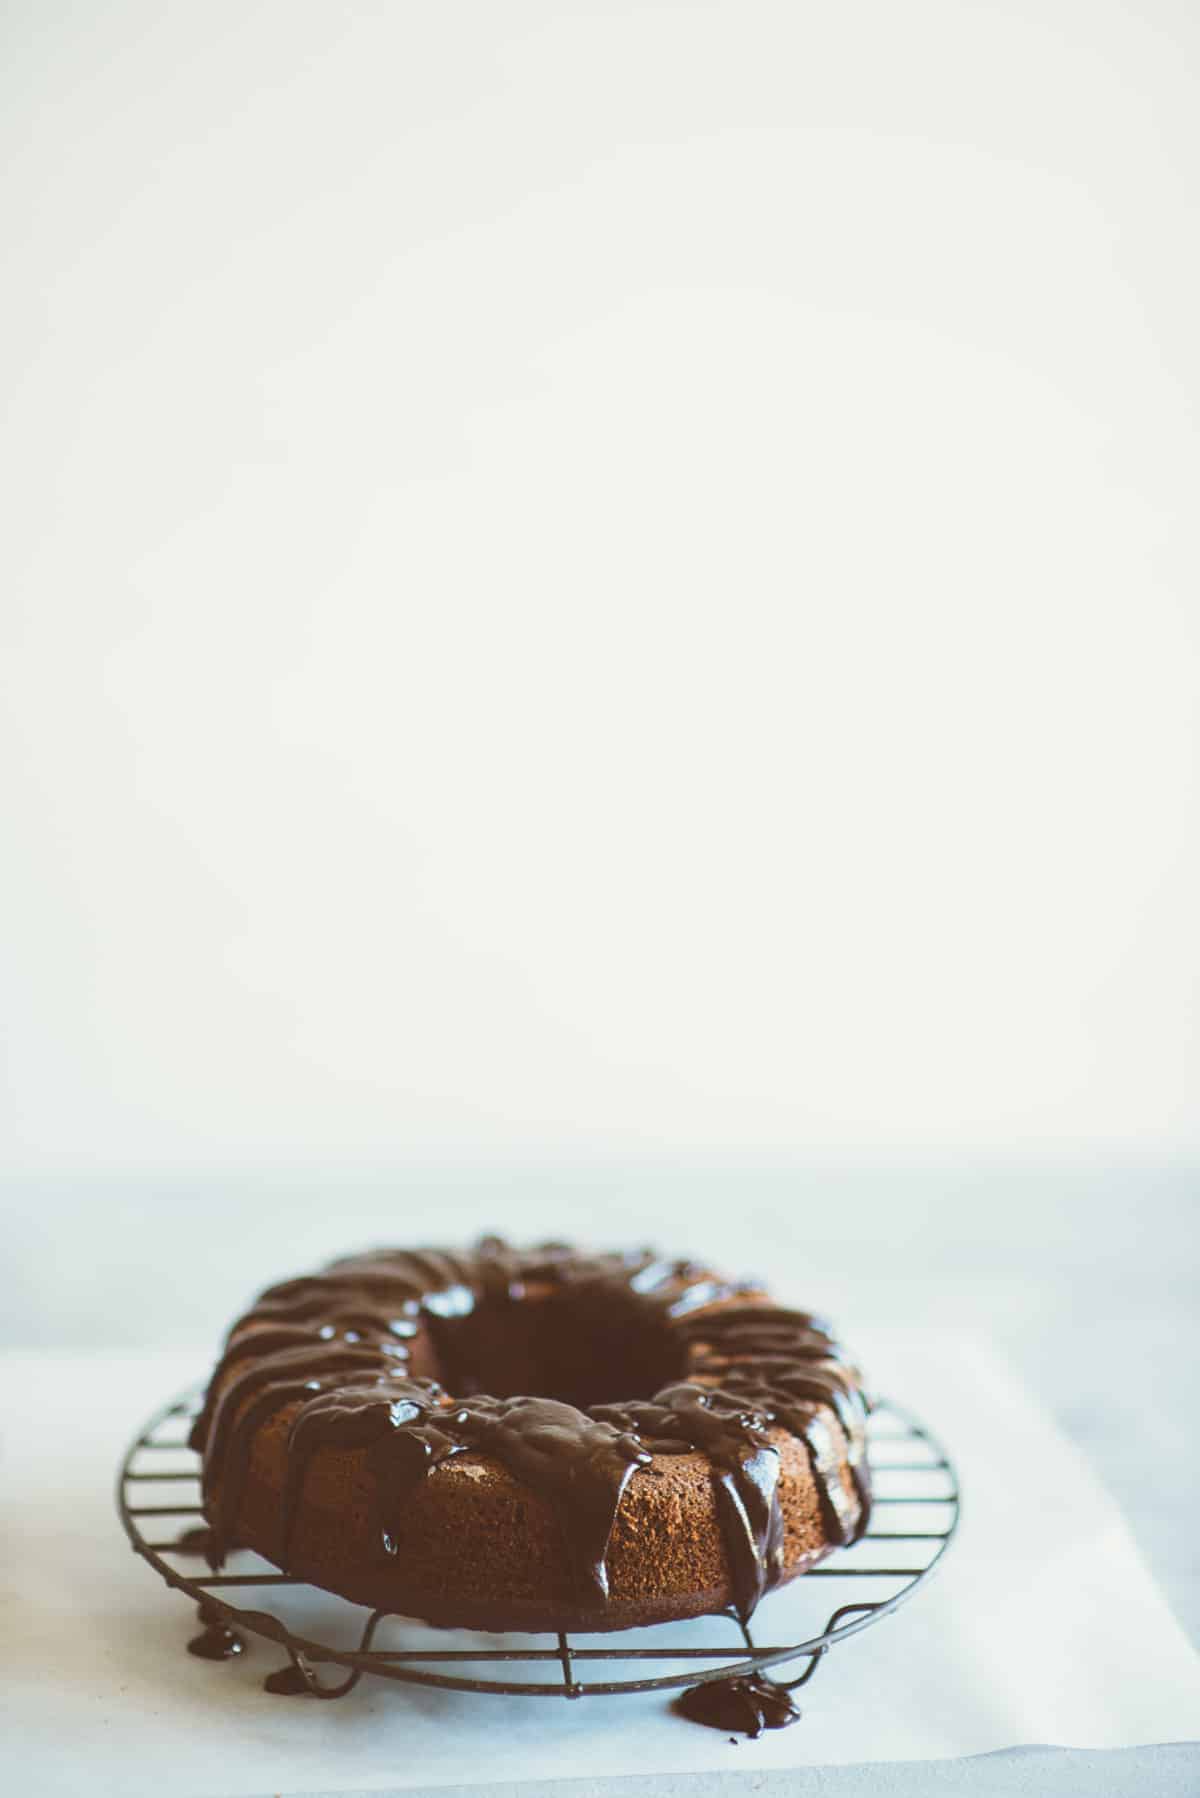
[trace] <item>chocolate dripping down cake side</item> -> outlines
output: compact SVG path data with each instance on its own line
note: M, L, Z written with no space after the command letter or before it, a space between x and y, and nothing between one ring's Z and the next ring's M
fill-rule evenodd
M285 1571L362 1604L441 1625L492 1630L611 1630L730 1610L748 1619L766 1590L796 1577L865 1530L870 1509L863 1381L822 1320L775 1303L762 1287L648 1252L590 1253L554 1243L520 1251L489 1237L471 1251L379 1249L269 1288L232 1327L191 1438L203 1457L203 1499L214 1569L235 1545L253 1548Z

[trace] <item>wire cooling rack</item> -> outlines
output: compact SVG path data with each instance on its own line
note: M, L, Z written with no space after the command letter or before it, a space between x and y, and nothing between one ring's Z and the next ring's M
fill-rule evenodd
M721 1645L695 1645L694 1626L663 1625L632 1633L635 1644L591 1646L565 1634L542 1638L475 1636L467 1647L430 1646L418 1637L446 1640L446 1634L373 1610L319 1592L244 1550L230 1556L229 1570L213 1574L203 1562L200 1493L200 1459L187 1447L187 1429L202 1396L196 1389L164 1406L149 1420L126 1452L117 1478L116 1506L132 1547L168 1584L196 1601L205 1633L188 1645L206 1658L229 1658L242 1652L245 1632L276 1643L289 1660L265 1679L267 1691L334 1699L346 1695L365 1674L406 1683L472 1692L574 1698L689 1687L717 1680L744 1679L803 1660L799 1675L769 1682L784 1693L807 1683L831 1648L893 1613L927 1582L955 1535L959 1517L959 1481L939 1439L904 1407L891 1400L876 1401L869 1423L869 1455L875 1492L871 1525L859 1543L835 1553L796 1582L810 1595L815 1581L834 1581L833 1594L842 1599L820 1632L798 1641L759 1645L732 1612L724 1619L738 1634ZM301 1629L306 1594L318 1603L323 1635L347 1636L353 1647L320 1640ZM671 1672L624 1678L588 1678L587 1672L621 1662L639 1672L656 1662L673 1664ZM245 1607L233 1594L252 1594L266 1606L281 1588L291 1589L275 1610ZM497 1675L518 1664L530 1664L540 1677L518 1680ZM343 1674L328 1683L317 1670L332 1668ZM166 1531L170 1539L150 1539L145 1531ZM374 1647L382 1629L389 1641ZM286 1607L294 1622L275 1614Z

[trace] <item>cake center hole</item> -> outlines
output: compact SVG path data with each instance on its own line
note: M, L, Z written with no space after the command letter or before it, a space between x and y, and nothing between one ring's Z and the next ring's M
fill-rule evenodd
M457 1397L486 1393L499 1397L527 1395L559 1400L582 1408L625 1400L649 1398L685 1372L685 1352L678 1336L659 1315L634 1294L615 1298L610 1288L601 1296L569 1287L518 1301L485 1301L463 1316L426 1315L444 1386Z

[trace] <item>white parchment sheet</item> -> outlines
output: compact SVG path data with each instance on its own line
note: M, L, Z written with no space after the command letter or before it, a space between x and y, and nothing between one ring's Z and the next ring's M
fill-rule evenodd
M353 1790L694 1770L754 1771L803 1765L961 1756L1026 1743L1109 1747L1200 1738L1200 1663L1143 1564L1123 1519L1078 1454L983 1340L938 1332L856 1332L854 1344L878 1386L917 1410L944 1439L957 1460L965 1493L961 1531L933 1584L893 1617L838 1648L799 1697L805 1716L797 1727L739 1743L674 1717L663 1694L573 1701L468 1696L367 1681L340 1703L268 1697L260 1680L284 1659L276 1647L253 1640L241 1662L209 1665L185 1654L192 1609L130 1552L113 1510L112 1483L121 1449L151 1408L205 1373L205 1356L0 1356L0 1474L4 1523L0 1549L0 1719L14 1791L215 1795ZM842 1596L834 1581L804 1582L765 1601L754 1623L760 1643L814 1634ZM704 1642L733 1625L710 1619L688 1627Z

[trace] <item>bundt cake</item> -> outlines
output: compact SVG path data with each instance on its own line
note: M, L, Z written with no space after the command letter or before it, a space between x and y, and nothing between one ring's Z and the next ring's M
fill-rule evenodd
M797 1575L865 1530L869 1507L863 1385L823 1321L775 1304L762 1288L648 1252L587 1254L554 1242L520 1252L491 1237L472 1251L382 1250L337 1261L317 1274L270 1287L232 1327L191 1438L203 1457L203 1494L214 1570L233 1546L249 1546L289 1573L363 1604L440 1625L492 1630L608 1630L730 1610L747 1619L765 1590Z

